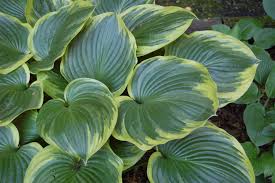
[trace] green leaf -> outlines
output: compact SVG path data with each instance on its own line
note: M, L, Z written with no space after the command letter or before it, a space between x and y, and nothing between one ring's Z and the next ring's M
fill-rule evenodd
M187 59L193 60L203 64L209 71L218 88L218 95L220 107L224 106L235 101L245 93L251 84L255 75L258 60L250 49L242 42L230 36L214 31L198 31L200 32L195 32L189 35L184 35L167 47L165 55L172 55Z
M270 137L274 139L275 139L275 125L275 121L273 121L274 123L270 124L265 127L264 128L262 134L265 136Z
M256 179L256 183L266 183L266 180L263 175L259 175L261 176L257 176Z
M110 12L121 13L131 7L144 4L154 4L155 2L155 0L118 0L114 1L106 0L93 0L96 5L95 13L97 14L101 14L106 12Z
M0 127L0 172L1 182L6 183L23 183L24 176L28 166L31 160L42 148L38 143L32 143L25 145L24 145L19 148L18 144L19 142L19 136L18 132L16 128L13 124L9 124L9 125L2 127Z
M122 94L132 74L133 69L137 62L136 53L136 45L134 37L128 30L119 16L113 13L106 13L94 17L91 21L72 43L67 50L61 65L61 72L67 81L71 81L77 78L90 78L98 80L102 82L116 95Z
M273 156L275 159L275 142L273 145Z
M31 28L29 25L21 23L19 20L11 16L4 14L0 12L0 74L6 74L14 70L29 60L32 56L28 48L28 43L27 45L28 38ZM0 5L1 7L1 3L4 1L0 1Z
M20 144L25 144L33 141L39 138L39 135L37 130L36 123L38 112L33 110L31 111L29 111L22 114L13 121L13 124L15 124L19 132L20 136Z
M275 176L275 158L274 160L273 156L271 152L264 152L263 154L262 152L260 159L259 157L259 161L262 165L262 167L263 173L265 177L272 176L272 175Z
M83 161L69 155L64 152L60 151L51 145L47 147L36 156L35 156L27 170L25 178L23 183L50 183L54 182L59 183L67 183L65 182L75 183L122 183L122 175L123 163L121 159L116 155L113 152L109 146L106 145L90 158L86 164Z
M272 139L271 137L264 136L262 132L263 132L264 126L265 128L268 124L265 119L265 108L259 103L255 103L248 106L247 106L244 112L244 122L246 126L247 133L251 141L258 146L261 146L266 144L273 140Z
M42 106L43 100L43 93L41 84L39 82L35 82L29 85L30 75L28 67L24 64L23 66L10 73L6 75L0 75L0 126L7 125L18 116L24 112L33 109L38 109Z
M52 12L59 10L60 8L64 6L69 5L72 0L27 0L26 13L25 13L27 21L29 24L34 25L40 18L49 13Z
M256 102L261 96L261 92L259 90L257 85L253 82L252 83L244 95L235 102L237 104L248 104Z
M140 56L146 55L163 47L175 40L185 32L191 24L196 17L193 13L183 8L170 6L171 7L164 7L156 5L148 4L146 5L141 5L130 8L122 13L122 17L126 25L136 38L138 48L137 49L137 55Z
M213 30L229 35L230 34L231 28L228 26L224 24L217 24L212 26L211 25L212 30Z
M274 12L275 8L275 0L263 0L263 3L264 9L268 15L274 19L275 19L275 10Z
M265 89L266 93L269 98L275 98L275 64L271 71L268 77L265 85Z
M37 75L37 79L43 84L43 89L46 94L55 99L59 98L62 99L63 99L65 89L68 84L68 83L60 74L53 71L47 71L43 72L39 72Z
M120 103L118 122L113 134L116 139L123 141L127 141L134 144L142 150L148 150L157 145L165 143L168 141L183 137L187 135L193 130L205 124L205 120L214 115L218 107L218 103L216 93L216 86L205 67L193 61L183 59L175 57L154 57L143 62L136 67L133 77L128 86L128 92L130 97L123 96L118 99Z
M111 147L115 154L119 156L123 161L124 167L123 169L126 170L133 166L143 157L146 152L140 149L136 146L133 144L126 141L124 141L112 140L110 144Z
M23 22L26 22L25 13L25 9L27 2L27 0L1 0L0 3L0 12L10 15L17 18L18 19ZM1 22L0 25L2 24Z
M267 79L274 65L275 65L268 52L267 52L262 48L256 46L252 46L251 49L259 60L261 60L257 69L256 76L255 74L255 79L259 84L264 85L265 85Z
M238 27L238 38L241 40L248 40L252 38L258 30L259 31L263 26L263 25L259 20L252 18L243 18L245 19L241 19L238 23L236 23L233 29L236 27Z
M253 169L242 147L236 139L221 129L211 126L205 126L194 131L189 135L182 139L171 141L166 144L158 146L158 152L156 152L151 156L149 160L147 174L151 183L204 183L208 182L215 183L227 182L234 183L255 183L255 176L253 172Z
M69 5L62 8L58 11L49 13L38 20L33 29L30 35L29 40L29 46L33 54L36 61L30 62L30 68L33 73L37 73L39 71L51 70L53 68L54 62L64 54L66 48L72 39L80 32L83 27L85 23L90 17L94 8L89 1L75 1Z
M258 176L263 173L261 167L261 162L260 164L258 156L260 152L260 149L252 143L250 142L246 142L242 144L243 147L249 159L252 164L254 171L255 175Z
M106 143L112 132L115 126L117 118L117 113L118 113L116 104L111 93L105 85L96 80L86 78L82 78L72 81L66 88L64 94L65 101L58 99L51 100L43 105L38 115L37 122L37 126L41 136L47 143L53 145L75 157L79 157L86 161Z
M264 49L268 49L275 45L275 29L273 28L263 28L265 29L261 29L256 32L254 37L255 43L254 43L255 45Z

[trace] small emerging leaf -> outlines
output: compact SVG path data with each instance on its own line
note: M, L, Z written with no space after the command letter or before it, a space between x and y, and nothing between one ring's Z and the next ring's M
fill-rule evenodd
M247 106L244 112L244 122L246 126L247 133L252 142L258 146L261 146L266 144L273 140L273 138L269 137L263 135L263 130L268 124L265 119L265 108L259 103L255 103L248 106Z
M275 45L275 28L263 28L265 29L261 29L256 32L254 37L255 43L254 43L255 45L264 49L268 49Z
M230 34L231 28L228 26L224 24L217 24L212 26L211 25L212 30L213 30L229 35Z

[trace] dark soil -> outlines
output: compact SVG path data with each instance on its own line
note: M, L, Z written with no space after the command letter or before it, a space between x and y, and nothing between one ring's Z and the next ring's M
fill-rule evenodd
M248 138L243 120L243 113L246 105L242 105L230 104L225 107L221 109L217 112L217 116L211 118L210 121L217 125L219 127L225 130L236 138L240 142L244 142L248 140ZM149 183L147 176L147 163L149 158L152 153L153 152L147 152L144 157L131 169L123 174L123 182L126 183Z

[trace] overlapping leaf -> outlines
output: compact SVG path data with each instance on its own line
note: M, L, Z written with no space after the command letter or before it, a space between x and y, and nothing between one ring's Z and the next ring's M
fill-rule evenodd
M256 85L253 81L251 85L248 89L244 95L235 102L235 103L240 104L248 104L253 103L260 99L261 95L261 92L259 90L257 85Z
M142 56L152 52L161 48L175 40L185 32L192 22L196 17L194 14L187 10L179 7L164 7L156 5L149 4L143 5L135 6L129 9L122 13L122 17L126 25L136 38L138 48L137 53L138 56Z
M96 14L101 14L107 12L111 12L120 13L126 10L131 7L144 4L150 4L154 3L155 0L115 0L109 1L111 0L92 0L93 4L94 2L96 6L95 11Z
M275 65L274 65L267 79L265 87L266 93L269 98L275 98Z
M34 110L30 111L28 111L22 114L13 121L13 125L14 123L18 129L20 137L20 144L25 144L31 142L38 139L39 137L38 131L37 130L36 123L38 112Z
M52 146L48 146L35 157L28 168L24 182L25 183L36 183L40 182L47 183L58 182L63 183L67 182L74 183L81 183L79 182L88 183L122 183L122 175L123 163L121 159L116 155L113 152L108 145L106 145L90 158L86 164L83 163L82 160L70 156L64 152L61 151Z
M263 5L266 12L266 13L274 19L275 19L275 10L274 12L275 6L275 0L263 0Z
M18 143L19 145L19 136L18 132L16 128L13 124L10 124L4 127L0 127L0 172L1 182L6 183L23 183L24 176L28 166L31 160L42 148L38 143L32 143L25 145L24 145L19 148Z
M162 144L170 140L176 139L187 135L193 130L203 125L208 118L216 113L218 103L216 93L216 86L209 74L204 66L196 62L175 57L154 57L143 62L135 69L133 77L129 84L128 89L129 97L119 97L120 102L118 123L113 134L118 140L131 142L143 150L147 150L158 144Z
M69 81L74 79L83 77L96 79L104 83L115 95L119 95L124 91L132 73L134 67L137 62L136 53L136 46L135 39L125 26L121 18L113 13L107 13L96 16L86 27L81 33L72 43L69 47L64 57L61 67L61 72L65 78Z
M52 71L47 71L43 72L39 72L37 75L37 79L41 82L43 86L43 90L46 94L55 99L58 98L62 99L64 96L64 91L68 83L59 73Z
M34 109L38 109L42 106L43 100L43 93L41 83L35 82L29 86L30 75L28 67L24 65L12 72L6 75L0 75L0 126L5 125L9 123L18 116L24 112L28 110Z
M79 157L86 161L106 143L112 132L117 120L117 107L112 95L106 86L100 82L92 79L84 78L83 78L72 81L66 88L64 94L65 101L58 99L51 100L44 104L39 113L37 121L37 126L41 136L48 143L57 147L63 151L68 153L76 157Z
M251 84L254 78L257 66L258 60L250 49L245 44L234 38L218 32L212 31L198 31L200 32L195 32L189 35L183 35L178 40L171 44L166 49L166 55L172 55L196 61L206 66L216 84L217 84L220 107L224 106L227 104L235 101L245 93Z
M29 38L29 46L34 56L35 61L30 62L30 67L31 71L35 73L39 71L52 69L54 62L64 54L66 48L70 42L81 30L85 23L90 17L94 8L90 2L86 1L75 1L69 5L62 8L58 11L50 13L44 16L36 23L32 32Z
M40 18L49 13L52 12L59 10L60 8L64 6L69 5L72 0L27 0L26 13L26 18L29 24L34 25Z
M242 147L235 138L228 134L224 131L215 127L209 126L205 126L194 131L185 138L169 142L166 144L158 146L158 152L155 153L150 157L148 167L148 177L151 183L173 183L177 182L184 183L207 183L205 182L217 183L226 182L235 183L239 182L244 183L255 183L255 176L253 172L253 169Z
M26 22L25 14L25 10L27 2L27 0L1 0L0 3L0 12L10 15L17 18L18 19L23 22Z
M143 155L147 152L140 149L133 144L126 141L124 141L112 140L110 144L111 147L115 153L117 155L123 160L124 168L122 169L126 170L128 169L137 163L143 156Z
M24 63L28 61L32 56L28 48L28 46L27 42L28 38L31 28L29 25L21 23L20 21L13 17L2 13L0 11L0 74L6 74L14 70ZM0 6L2 2L3 1L0 1Z

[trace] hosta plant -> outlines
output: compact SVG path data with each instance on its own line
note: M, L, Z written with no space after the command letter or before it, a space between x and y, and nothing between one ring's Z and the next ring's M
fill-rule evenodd
M275 92L275 63L269 54L267 49L275 46L275 28L263 28L263 25L258 20L249 18L250 19L242 19L237 23L236 23L232 29L225 25L216 25L212 27L215 29L234 36L249 45L256 56L263 61L259 65L253 82L245 94L235 102L238 104L247 104L244 112L243 119L246 127L247 133L251 141L243 143L246 152L253 165L255 174L259 182L263 182L265 178L271 179L275 183L275 146L274 142L275 138L275 108L274 104ZM264 1L266 4L268 1Z
M42 0L17 1L13 0L0 0L0 163L0 182L9 183L45 183L49 182L64 183L70 182L79 183L121 183L123 171L130 168L149 150L154 152L149 159L147 172L150 183L173 183L177 182L192 183L255 183L255 178L253 168L244 150L234 137L210 123L207 119L216 114L217 109L235 101L243 95L252 83L259 61L248 46L235 38L215 31L203 31L184 34L196 16L191 12L179 7L164 7L157 5L151 0Z

